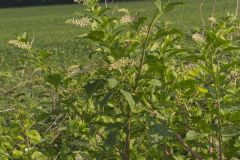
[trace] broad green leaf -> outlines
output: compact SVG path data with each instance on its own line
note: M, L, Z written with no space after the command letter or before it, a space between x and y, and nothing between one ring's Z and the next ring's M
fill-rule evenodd
M115 78L112 78L108 79L108 85L110 89L111 89L117 86L118 82Z
M91 40L97 42L102 42L103 41L104 33L103 31L97 30L93 30L95 31L91 31L87 34L84 34L77 37L78 38L83 38Z
M157 56L153 55L147 55L146 57L146 61L149 66L149 72L153 72L162 73L162 72L166 67L163 62L163 59L159 59Z
M196 83L196 81L192 79L187 79L189 80L183 80L178 83L177 86L179 88L185 89L194 87Z
M30 130L29 132L28 130L26 134L29 138L31 143L38 144L40 142L41 138L40 133L39 135L38 131L34 130Z
M107 139L105 140L104 147L107 149L105 150L110 150L116 145L117 145L120 139L118 131L114 130L112 131L110 131L107 136Z
M111 116L103 115L99 115L96 119L96 120L107 124L112 123L114 123L113 118Z
M232 137L239 136L240 134L240 128L238 126L234 127L229 127L231 126L227 127L222 127L222 133L223 137Z
M199 92L204 93L208 93L208 90L207 89L200 86L198 86L197 89Z
M135 102L132 96L132 94L124 90L121 90L121 92L123 95L126 101L127 101L130 108L133 113L136 113L137 111L135 106Z

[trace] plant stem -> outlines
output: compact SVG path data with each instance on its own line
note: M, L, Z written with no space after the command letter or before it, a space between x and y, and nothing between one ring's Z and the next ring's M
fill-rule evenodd
M217 100L217 104L215 105L217 105L218 113L218 144L219 142L218 146L218 150L219 154L218 152L219 156L218 154L218 159L221 160L223 159L223 155L222 142L221 126L222 125L221 114L220 102L221 101Z
M107 0L105 0L105 6L107 9Z
M235 17L239 16L238 15L239 4L239 0L237 0L236 5Z
M28 150L27 157L28 155L28 160L30 159L30 153L29 155L30 151L30 144L29 139L27 135L26 129L24 125L24 119L21 112L19 108L17 109L19 116L20 124L22 129L23 137L24 137L25 145L27 146Z
M203 160L202 156L197 153L198 152L193 151L191 147L184 141L180 134L176 133L175 134L175 135L178 141L183 145L185 149L189 152L198 160Z
M144 40L143 44L143 48L141 56L140 63L136 77L135 84L133 88L133 92L136 92L139 84L140 78L141 80L141 74L145 59L145 56L147 47L150 34L150 32L153 26L157 20L159 18L161 14L159 14L159 11L158 8L154 15L148 28L147 34L145 39ZM130 160L130 150L131 132L131 110L129 110L127 114L127 125L125 133L126 134L125 145L125 149L123 157L124 160Z
M216 95L215 103L215 107L217 111L217 124L218 128L217 132L218 146L218 160L222 160L223 158L222 140L222 132L221 134L222 126L222 121L221 110L220 93L220 86L219 82L220 68L219 62L218 62L216 71L214 74L213 60L212 58L212 65L211 65L214 82L215 90L215 97Z
M209 138L209 143L210 147L209 148L209 152L210 156L212 156L214 151L213 144L213 137L211 135ZM211 160L213 159L211 158L210 158Z
M13 111L16 109L14 108L10 108L12 109L1 110L0 113L3 113Z
M227 5L227 0L224 0L224 14L226 14L226 13L227 9L226 11Z
M129 112L128 115L127 120L126 133L125 148L124 160L130 160L130 147L131 133L130 135L131 129L131 112Z
M200 11L200 16L202 21L202 25L205 26L205 24L202 14L202 9L204 1L205 0L201 0L199 11Z
M212 11L211 16L214 17L215 8L216 0L212 0Z
M214 17L215 8L216 0L212 0L212 11L211 16ZM213 23L211 21L211 27L213 27Z
M137 89L140 78L141 78L141 74L145 59L146 51L147 50L148 42L150 34L151 31L153 26L157 20L161 15L160 13L159 15L159 11L158 8L154 15L149 26L148 27L146 38L145 38L142 46L143 46L142 52L141 56L140 63L138 71L136 78L136 81L134 89L135 90Z
M220 66L218 61L216 75L215 85L216 87L216 105L218 112L218 116L217 114L218 118L218 141L219 145L218 147L219 157L218 155L219 160L222 160L223 158L222 140L222 132L221 134L222 127L221 129L222 123L221 109L220 98L220 93L219 78Z

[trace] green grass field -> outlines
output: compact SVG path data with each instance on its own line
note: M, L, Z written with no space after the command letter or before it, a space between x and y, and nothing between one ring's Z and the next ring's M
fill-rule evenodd
M78 12L82 13L83 9L80 5L58 5L56 6L43 6L37 7L15 8L0 9L0 54L8 54L6 55L12 54L13 50L9 49L8 42L11 39L15 39L17 35L26 32L34 39L34 46L43 48L57 52L62 52L68 54L77 53L81 47L81 43L78 42L74 37L80 33L85 32L74 26L68 25L64 23L68 18L76 17ZM186 31L191 29L192 27L201 25L202 22L200 16L199 10L200 0L183 0L186 5L180 6L168 15L167 14L166 18L172 25L180 28ZM136 11L141 12L147 16L151 16L154 11L155 7L153 1L138 1L134 2L125 2L110 4L114 7L118 7L120 8L124 7ZM236 0L220 0L216 2L215 15L219 17L223 16L227 11L231 12L235 12ZM206 0L203 7L202 15L207 22L207 18L211 16L211 0Z

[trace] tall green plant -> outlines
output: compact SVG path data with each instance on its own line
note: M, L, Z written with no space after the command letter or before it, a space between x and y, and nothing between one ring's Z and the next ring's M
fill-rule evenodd
M211 17L211 27L205 26L190 36L185 34L180 30L169 27L161 18L176 6L183 3L164 3L157 1L154 15L149 19L138 13L133 13L126 8L114 9L103 7L94 0L88 0L83 2L88 12L87 15L82 15L78 18L69 19L65 22L83 28L87 28L86 33L75 38L88 42L92 49L86 50L90 57L99 57L87 66L76 65L71 66L66 70L55 68L49 53L32 47L25 35L9 42L24 51L20 58L19 64L22 66L17 73L13 73L21 82L3 79L9 84L16 84L16 86L7 91L0 94L1 101L11 104L12 108L0 111L5 114L0 119L1 128L0 151L0 158L5 159L122 159L177 159L239 159L239 153L239 97L239 38L238 20L234 16L218 19Z

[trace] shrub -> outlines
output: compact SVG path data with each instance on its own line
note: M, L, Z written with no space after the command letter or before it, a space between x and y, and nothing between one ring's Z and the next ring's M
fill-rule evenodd
M9 85L21 81L14 87L0 94L4 96L3 105L13 106L10 110L2 110L0 114L4 113L0 120L1 127L0 152L1 159L133 159L235 159L239 159L239 96L239 70L238 21L234 15L217 19L211 18L211 27L205 27L201 28L190 36L186 35L180 30L166 26L161 17L182 2L162 4L160 0L156 2L156 11L151 19L125 9L116 10L99 6L95 0L84 2L89 14L80 18L67 20L66 23L89 28L89 33L75 37L89 42L93 46L87 53L99 57L95 62L85 66L71 65L67 71L57 69L51 64L49 59L51 55L45 51L33 48L25 35L10 43L22 49L21 59L22 67L13 75L18 76L15 80L5 77L4 81Z

